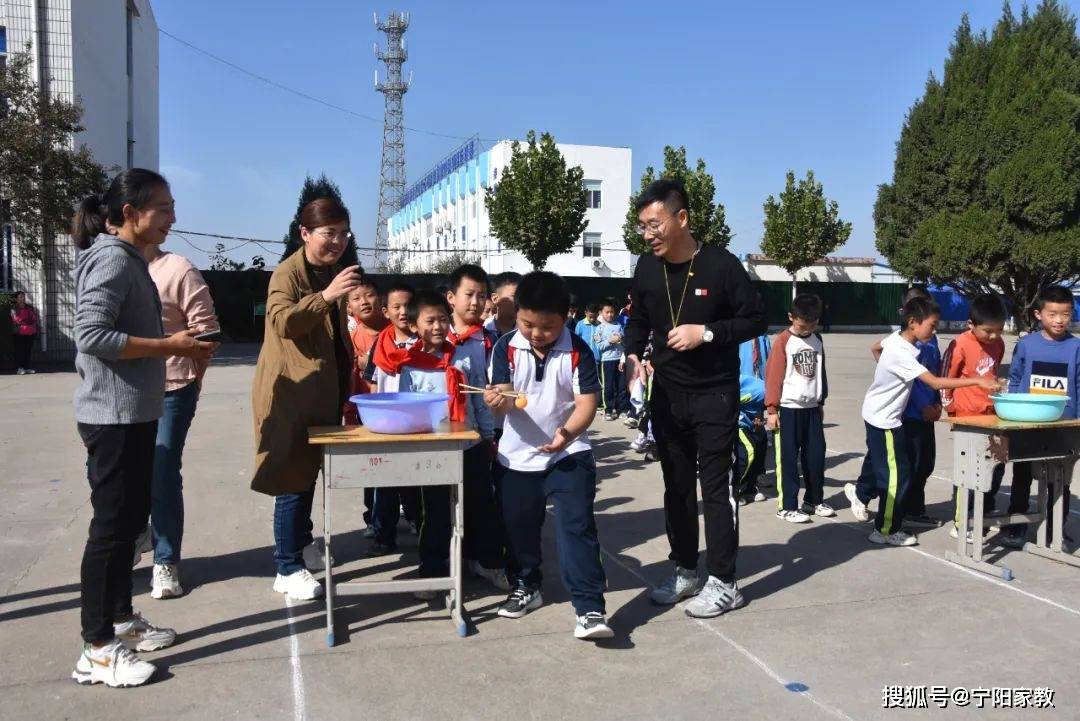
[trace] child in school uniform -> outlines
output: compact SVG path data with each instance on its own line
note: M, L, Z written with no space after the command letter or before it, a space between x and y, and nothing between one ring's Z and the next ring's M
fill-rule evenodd
M968 330L955 338L948 347L942 359L942 374L948 378L995 378L1005 351L1002 336L1007 315L1006 307L996 294L983 294L972 299L969 308ZM944 391L941 395L943 409L951 417L994 415L994 407L987 391L979 386L953 391ZM1000 463L994 468L990 490L984 493L984 513L995 511L996 496L1001 485L1005 467ZM958 485L956 489L954 521L949 534L954 538L958 538L960 524L967 521L959 518L959 494L962 490ZM969 515L974 513L973 503L969 503Z
M420 515L420 495L418 487L383 487L375 490L370 526L372 542L368 550L368 556L377 556L397 552L397 526L403 505L411 530L418 535ZM406 351L418 340L411 328L408 313L409 305L415 292L411 286L405 283L398 283L388 288L383 313L389 322L375 339L363 375L373 392L384 392L397 389L397 384L388 382L375 362L375 354L380 344L385 350L391 346L400 351Z
M596 361L600 362L600 351L596 343L596 332L600 325L599 315L600 309L598 303L591 302L586 305L585 313L585 317L577 322L574 333L584 340L592 351Z
M901 315L901 329L884 340L872 384L868 390L862 408L868 450L857 483L846 483L844 490L856 520L869 521L867 505L874 497L879 498L874 530L868 537L872 543L900 546L916 545L916 537L901 530L907 493L911 478L903 420L903 412L909 400L914 380L918 379L934 390L951 390L978 386L989 391L999 387L995 378L977 375L959 378L944 378L934 375L918 362L917 340L926 343L934 336L941 311L933 301L915 296L904 305Z
M511 590L505 572L504 534L495 501L491 470L491 464L494 452L494 416L480 394L466 396L483 442L464 451L464 525L463 556L468 570L475 576L484 578L502 591ZM480 314L484 301L488 296L488 275L480 266L466 263L451 272L446 298L452 311L448 339L455 347L455 364L468 372L470 385L483 388L488 384L487 370L492 341L481 325Z
M624 348L623 344L624 328L617 322L615 300L608 299L602 303L600 311L600 323L595 332L596 345L600 353L600 376L603 392L603 405L606 420L616 420L627 408L626 391L620 368L623 362Z
M926 483L934 471L936 458L935 422L940 419L942 411L939 393L916 378L902 418L905 432L906 451L911 472L911 480L905 502L904 519L909 526L938 527L938 521L926 514L925 495ZM916 339L915 345L918 350L917 362L935 375L940 375L941 357L937 337L935 333L926 343ZM903 297L903 304L915 297L933 301L931 294L922 286L911 286ZM879 358L883 347L879 340L870 349L876 362Z
M763 381L765 380L765 370L771 350L771 338L767 335L762 335L743 342L739 345L740 367L740 374L753 376Z
M606 621L604 593L606 583L593 509L596 490L596 465L586 431L595 416L600 385L593 356L587 345L564 326L570 296L563 280L555 273L540 271L527 274L517 288L517 330L503 336L492 351L491 385L483 397L490 407L505 418L504 433L499 444L495 475L510 552L509 569L514 588L497 613L506 618L519 618L542 605L541 534L548 500L553 501L562 582L569 592L576 615L575 638L593 640L614 636ZM501 392L524 392L527 401L524 409Z
M1067 400L1061 419L1076 419L1080 409L1080 339L1069 332L1073 309L1073 296L1069 290L1060 286L1052 286L1043 290L1038 298L1035 316L1041 326L1039 331L1030 333L1019 340L1014 351L1009 370L1009 392L1065 396ZM1032 473L1030 463L1014 463L1009 513L1027 513L1031 493ZM1022 547L1027 539L1027 524L1020 524L1006 529L1002 543L1011 547ZM1062 491L1064 520L1069 520L1071 490L1067 484ZM1061 538L1071 547L1074 541L1063 528Z
M735 458L732 470L734 482L738 492L739 506L745 506L751 502L767 500L759 485L765 470L765 457L767 450L767 436L764 425L765 382L752 375L740 374L740 399L738 429L738 437L735 447Z
M820 298L811 294L800 294L793 299L789 319L792 325L775 338L766 368L766 428L774 433L778 502L777 518L792 523L810 522L810 516L835 517L835 510L823 501L825 446L823 426L823 406L828 394L828 388L822 339L817 329L823 306ZM800 459L805 492L801 509L798 503Z
M482 363L476 363L468 353L458 353L459 347L448 339L451 326L451 309L446 297L435 291L423 290L414 294L410 300L407 312L411 330L417 340L406 347L399 347L391 331L381 334L374 348L375 381L379 392L439 393L449 395L447 415L450 420L465 422L473 428L478 428L476 406L463 391L462 385L481 387L486 384L486 374ZM448 576L451 527L449 487L445 486L422 486L420 492L423 519L419 535L420 577ZM479 449L481 467L486 466L484 441L478 441L465 451L466 457L477 457L475 449ZM435 592L422 591L415 594L420 598L435 598ZM466 459L466 476L477 470L475 459L471 469Z

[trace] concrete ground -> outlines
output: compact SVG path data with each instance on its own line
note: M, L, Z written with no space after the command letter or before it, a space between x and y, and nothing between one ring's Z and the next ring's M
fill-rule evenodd
M742 509L739 577L748 606L718 619L703 622L649 603L646 592L669 572L659 469L628 450L629 429L598 419L594 427L601 482L596 510L610 587L606 603L616 639L601 646L573 639L571 607L558 579L550 526L546 530L546 606L518 621L497 618L494 610L503 597L479 581L468 582L466 603L472 619L470 637L459 639L444 613L408 596L341 597L335 649L326 648L323 607L317 603L292 605L272 591L272 499L248 490L253 447L248 395L254 366L252 347L226 347L210 372L185 454L187 518L182 577L188 595L168 602L149 598L149 562L140 563L135 575L136 607L155 622L180 631L175 647L146 656L160 667L155 684L124 691L76 686L69 676L79 651L79 562L90 513L83 452L72 418L71 398L78 379L72 372L0 378L0 648L0 719L431 719L499 719L522 716L546 719L923 719L943 711L883 709L884 687L1053 688L1055 710L997 711L949 705L947 718L1080 718L1080 686L1073 667L1080 630L1080 570L1018 552L992 551L1015 570L1011 584L946 563L947 527L921 533L915 548L881 548L867 543L868 526L853 521L841 485L856 477L865 447L859 409L873 369L867 350L870 336L829 334L826 339L832 397L827 407L828 501L840 509L839 517L796 527L776 520L774 500ZM338 580L372 572L391 577L414 573L407 559L363 560L359 496L339 492L336 545ZM941 427L937 472L927 489L933 515L949 518L951 443Z

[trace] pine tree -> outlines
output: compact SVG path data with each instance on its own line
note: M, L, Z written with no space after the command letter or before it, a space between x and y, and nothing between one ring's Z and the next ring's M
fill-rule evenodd
M299 248L303 246L303 241L300 234L300 219L303 208L310 202L316 199L326 197L333 198L344 205L342 201L340 188L323 173L316 179L306 176L298 201L297 210L284 238L285 249L279 261L283 261ZM359 264L355 239L351 239L339 262L343 267Z
M898 272L919 280L951 285L968 295L998 291L1006 297L1019 321L1030 321L1030 309L1040 290L1048 285L1080 280L1080 48L1075 19L1055 0L1043 0L1033 14L1025 8L1018 20L1007 5L992 32L973 33L966 15L958 26L940 81L931 74L924 94L909 111L898 144L892 182L880 186L874 213L878 248Z
M688 196L690 231L694 238L704 243L726 248L731 240L731 233L726 221L724 205L713 202L715 194L715 183L712 176L707 171L704 160L699 157L693 170L689 169L685 147L664 146L664 166L660 177L676 179L683 181ZM631 197L623 232L624 243L629 251L635 254L647 253L649 249L643 237L637 230L639 223L638 215L634 208L636 197ZM639 182L641 192L657 178L654 167L648 166Z

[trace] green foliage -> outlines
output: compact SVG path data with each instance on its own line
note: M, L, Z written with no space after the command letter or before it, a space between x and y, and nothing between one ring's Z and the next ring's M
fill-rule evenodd
M429 262L427 272L435 274L448 275L462 265L469 264L481 265L481 260L480 255L461 250L456 250L448 254L437 254L435 258Z
M41 260L41 237L51 238L69 232L74 207L87 196L102 192L106 182L105 169L95 161L86 146L72 147L72 136L84 129L81 125L82 108L78 105L43 95L31 75L31 58L28 52L10 54L0 79L0 179L0 222L9 223L24 254L34 260Z
M707 172L704 160L699 157L693 170L689 169L685 147L664 146L664 166L659 177L678 179L684 183L689 201L689 223L692 236L703 243L726 248L731 240L731 232L726 222L725 210L722 204L714 204L715 184L712 176ZM638 215L634 208L636 197L631 197L623 232L624 243L629 251L635 254L642 254L649 251L649 247L637 229L639 222ZM654 167L648 166L641 179L639 193L657 179Z
M764 235L761 245L762 251L793 276L801 269L834 251L846 242L851 232L851 224L840 220L836 201L828 201L824 195L822 184L815 181L813 171L808 170L805 178L796 183L793 171L787 171L785 188L777 200L771 194L764 204Z
M568 168L551 135L543 132L538 143L535 131L529 131L524 149L516 140L512 145L512 156L497 185L486 191L485 203L489 214L492 233L507 248L521 252L536 269L543 269L550 256L568 252L579 242L588 223L585 219L586 201L583 185L583 170L577 166Z
M1019 319L1030 321L1030 309L1039 291L1048 284L1076 282L1080 274L1080 47L1075 20L1057 1L1044 0L1032 14L1025 9L1018 21L1007 4L992 33L973 34L966 15L958 27L945 64L942 82L930 76L923 96L909 111L898 143L892 183L880 185L874 213L878 249L897 271L914 279L952 285L967 295L996 291L1004 294Z
M321 174L318 179L312 179L310 175L306 177L298 200L297 210L284 238L285 249L279 261L283 261L296 250L304 245L300 233L300 219L303 208L310 202L316 199L326 197L333 198L344 205L338 186L325 175ZM351 239L339 262L344 267L359 264L355 239Z

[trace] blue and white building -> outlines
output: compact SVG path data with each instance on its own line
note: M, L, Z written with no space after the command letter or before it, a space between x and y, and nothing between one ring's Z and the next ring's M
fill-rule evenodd
M436 259L456 253L476 257L489 273L508 271L527 272L534 268L521 254L504 248L500 240L492 235L484 199L485 191L495 186L511 157L511 141L500 141L486 151L475 137L446 158L405 191L402 208L388 220L388 261L410 272L424 272ZM549 259L545 269L569 276L631 276L635 257L626 250L621 235L630 197L631 179L631 150L627 148L558 144L568 166L581 166L584 173L583 183L587 192L587 228L572 251Z

